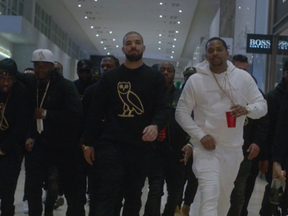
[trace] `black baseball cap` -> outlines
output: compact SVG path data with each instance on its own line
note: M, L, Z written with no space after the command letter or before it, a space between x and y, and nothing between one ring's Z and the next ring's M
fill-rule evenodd
M16 62L14 60L7 58L6 58L0 61L0 73L1 75L10 76L16 76L17 72L18 71Z

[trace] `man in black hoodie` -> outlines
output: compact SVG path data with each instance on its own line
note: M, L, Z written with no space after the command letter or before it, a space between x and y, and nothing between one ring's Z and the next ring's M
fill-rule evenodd
M36 76L31 77L26 79L26 83L29 93L30 104L33 108L31 112L30 130L27 135L26 146L27 151L29 151L26 155L27 194L30 216L40 216L42 213L42 190L43 182L48 173L53 169L57 169L68 205L66 216L85 216L84 206L85 201L85 176L82 170L81 164L81 151L78 145L79 141L79 128L82 118L82 109L80 100L76 88L72 82L67 80L54 70L54 57L52 51L45 49L38 49L33 52L32 59ZM45 216L53 215L53 202L50 207L45 206ZM54 185L48 185L48 187L58 187L59 183ZM55 201L58 194L54 194Z
M124 187L124 196L125 200L123 212L123 216L134 216L138 215L141 207L141 197L146 175L146 165L149 160L148 156L154 148L158 134L164 127L170 115L170 110L167 99L165 82L162 74L145 65L142 58L145 48L142 36L136 32L129 32L124 36L122 51L126 57L124 64L104 74L99 82L91 103L87 126L84 136L85 139L83 148L86 161L92 165L91 178L97 178L97 193L91 194L90 201L90 216L113 216L121 189Z
M268 106L269 118L269 127L267 135L265 156L262 161L260 161L261 167L261 172L266 173L265 176L268 183L265 188L265 190L261 206L260 213L261 216L270 216L277 206L270 203L269 199L269 195L271 186L272 178L272 171L273 159L276 163L275 162L275 166L282 164L282 166L284 165L281 157L279 158L279 152L274 152L272 158L272 149L277 149L273 146L274 144L282 146L281 142L283 141L286 134L284 133L284 137L278 137L283 136L282 132L280 128L285 126L281 124L286 121L284 113L280 114L280 108L282 103L284 103L284 92L286 91L288 82L288 60L283 65L283 71L282 69L283 74L282 78L280 82L276 87L276 88L269 92L266 96ZM284 210L287 214L287 204L284 203L282 210L282 214ZM287 113L287 108L283 110ZM283 151L282 147L278 150ZM281 118L280 124L278 123ZM278 131L279 135L276 135ZM285 154L285 151L282 152ZM287 104L287 100L285 103ZM285 106L282 107L285 108Z
M21 148L19 144L20 140L23 140L25 135L25 130L28 123L28 112L27 89L22 83L15 81L17 70L17 64L11 59L5 59L0 62L0 183L1 205L1 215L10 216L15 216L14 196L21 165Z

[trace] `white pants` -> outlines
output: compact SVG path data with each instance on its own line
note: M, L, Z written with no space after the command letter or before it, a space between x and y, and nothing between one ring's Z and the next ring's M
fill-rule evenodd
M198 179L199 184L200 200L199 216L226 216L230 207L230 196L232 191L234 187L234 182L238 173L241 161L243 160L243 154L242 149L232 150L226 149L222 147L216 146L216 150L210 151L195 146L193 153L193 170L195 175Z

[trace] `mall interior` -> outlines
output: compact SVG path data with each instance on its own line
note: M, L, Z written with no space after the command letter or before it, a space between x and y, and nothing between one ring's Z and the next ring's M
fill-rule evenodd
M19 72L23 72L25 68L33 67L31 60L33 51L37 49L48 49L52 51L56 60L62 64L64 77L72 81L78 79L76 70L77 62L82 59L88 59L92 60L96 74L99 73L99 66L102 57L106 55L115 55L123 64L125 57L121 50L123 36L130 31L137 31L143 36L146 49L143 56L144 62L149 66L166 61L170 62L176 67L175 84L179 88L184 81L183 72L187 67L194 66L203 61L205 57L205 44L210 37L220 37L227 43L230 61L235 54L241 54L248 57L250 73L257 79L259 88L265 93L273 89L281 80L283 63L288 60L288 0L131 0L0 0L0 59L11 58L17 63ZM264 175L259 175L248 207L249 216L258 216L266 183ZM16 215L24 216L22 199L25 176L25 169L22 165L15 196ZM198 192L190 211L190 215L195 215L199 206L199 195ZM66 203L53 212L55 216L65 215ZM147 196L147 185L146 183L142 198L144 203ZM166 192L162 200L162 210L168 194ZM87 213L90 205L86 205ZM143 214L143 207L140 213Z

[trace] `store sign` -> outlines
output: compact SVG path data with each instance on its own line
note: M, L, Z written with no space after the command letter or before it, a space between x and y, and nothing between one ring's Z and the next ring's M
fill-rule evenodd
M278 39L278 45L277 54L280 55L288 55L288 36L279 36Z
M272 40L273 36L271 35L250 34L249 34L247 34L247 39L246 52L249 53L254 53L271 54L272 52Z

